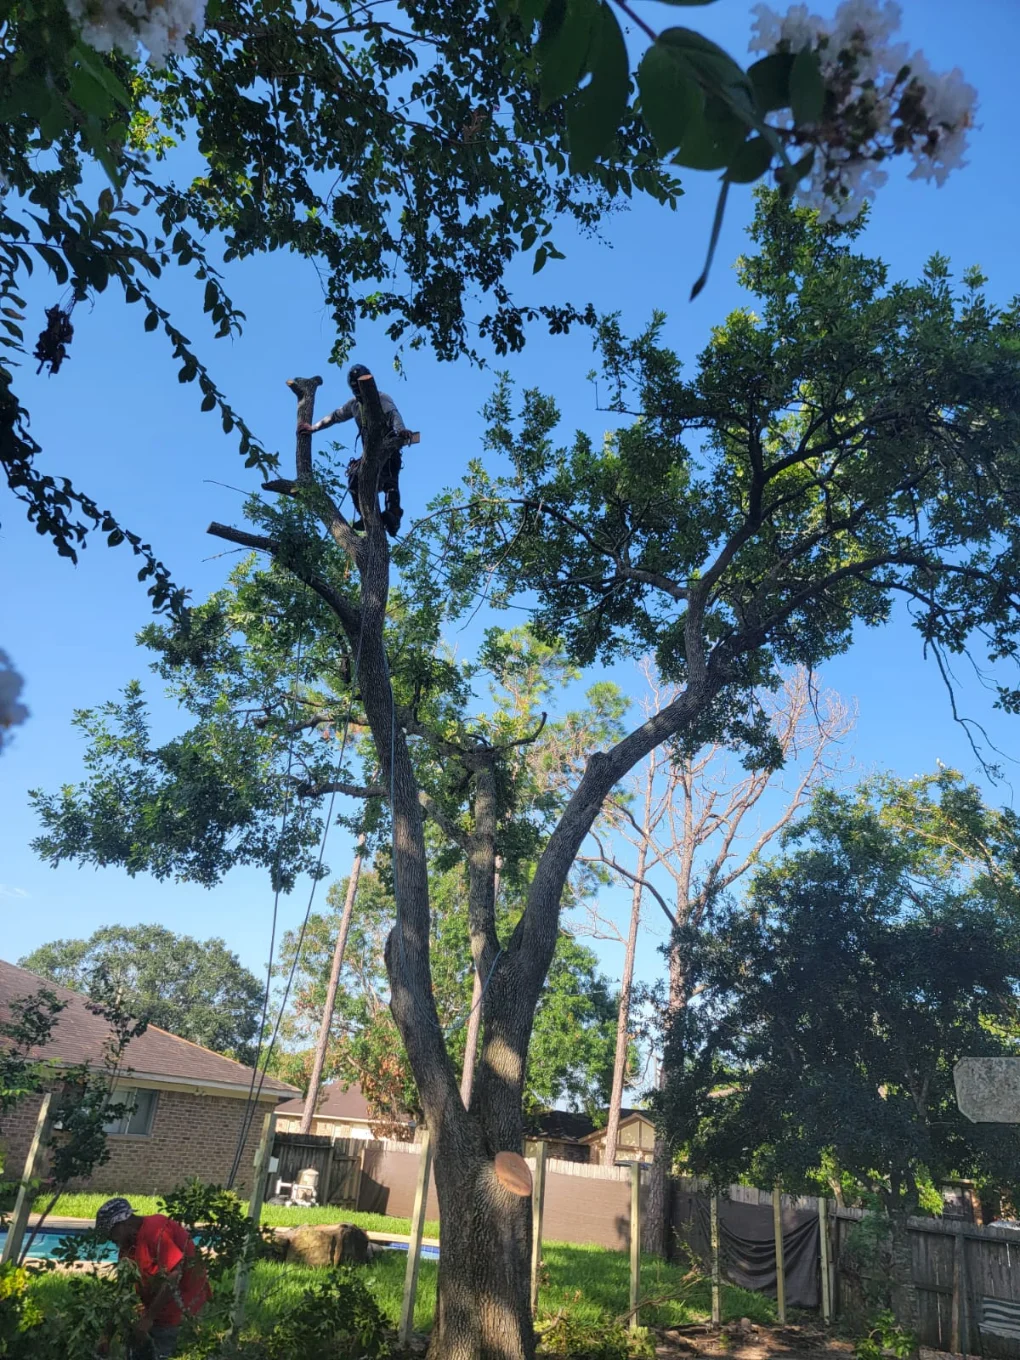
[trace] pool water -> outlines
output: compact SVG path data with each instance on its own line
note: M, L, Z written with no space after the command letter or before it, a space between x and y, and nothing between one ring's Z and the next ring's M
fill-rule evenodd
M83 1230L44 1228L37 1233L31 1247L29 1254L30 1259L54 1259L58 1244L64 1239L84 1236ZM111 1242L101 1246L93 1259L104 1260L116 1260L117 1251ZM421 1258L428 1260L439 1260L439 1247L426 1245L421 1248ZM374 1243L381 1249L407 1252L410 1248L404 1243ZM0 1229L0 1251L8 1237L6 1231Z
M420 1250L420 1257L424 1260L438 1260L440 1255L440 1248L428 1245L423 1245ZM405 1243L389 1242L391 1243L380 1243L376 1242L374 1246L389 1250L400 1251L405 1253L409 1251L409 1245Z
M58 1229L44 1228L37 1233L29 1251L29 1258L34 1259L53 1259L59 1243L64 1239L84 1236L84 1231L64 1228ZM102 1260L115 1260L117 1254L116 1249L111 1242L98 1247L95 1259ZM0 1230L0 1250L8 1237L6 1230Z

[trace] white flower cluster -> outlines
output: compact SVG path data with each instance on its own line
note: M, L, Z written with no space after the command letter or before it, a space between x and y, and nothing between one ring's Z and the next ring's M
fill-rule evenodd
M28 709L18 700L24 685L22 678L14 669L6 653L0 649L0 748L2 748L5 736L8 729L25 721L28 716Z
M817 126L795 128L790 116L781 119L792 161L814 150L811 172L798 191L798 198L826 219L850 222L888 177L884 165L895 155L906 153L914 162L910 178L934 179L941 186L951 169L966 163L963 159L976 108L976 90L965 82L959 68L942 75L934 73L924 55L890 40L901 24L901 7L892 0L843 0L831 22L809 13L806 4L795 5L782 17L763 4L757 4L750 52L794 53L808 48L817 53L826 89L825 110Z
M116 49L129 56L138 55L140 48L153 66L162 66L169 55L182 55L186 49L185 41L189 32L201 33L204 27L206 0L66 0L69 14L80 26L83 40L97 51L106 52Z

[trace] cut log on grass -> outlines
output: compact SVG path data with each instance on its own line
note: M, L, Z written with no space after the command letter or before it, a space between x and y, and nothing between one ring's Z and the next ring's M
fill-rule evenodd
M286 1257L287 1264L296 1263L313 1266L366 1265L370 1259L370 1245L366 1232L353 1225L340 1223L333 1225L307 1226L296 1229L288 1235Z

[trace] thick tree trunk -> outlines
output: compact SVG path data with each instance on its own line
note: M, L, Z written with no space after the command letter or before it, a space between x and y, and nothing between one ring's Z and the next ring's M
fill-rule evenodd
M477 1149L445 1147L436 1160L436 1186L443 1226L436 1317L429 1349L429 1360L534 1360L535 1345L530 1306L531 1201L507 1192L497 1181L492 1159Z
M643 879L647 860L647 842L643 841L639 848L632 898L631 915L621 982L612 1090L610 1100L603 1162L606 1167L614 1167L616 1159L622 1101L625 1083L630 1034L629 1029L630 1008L637 938L640 921Z
M360 875L365 837L363 832L359 837L349 880L335 947L323 1014L307 1093L299 1131L304 1134L310 1134L318 1099L334 1013L340 973L342 967Z

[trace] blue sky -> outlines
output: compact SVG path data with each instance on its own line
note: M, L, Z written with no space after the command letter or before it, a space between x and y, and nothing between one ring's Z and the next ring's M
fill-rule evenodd
M255 971L265 966L271 896L265 874L238 870L215 890L130 878L118 870L49 869L28 848L37 828L25 794L31 786L51 790L81 775L81 742L69 724L73 709L101 703L132 677L151 679L133 636L150 615L130 557L95 540L76 568L59 559L6 496L0 509L0 641L25 677L31 717L0 759L0 956L13 960L56 936L84 936L102 924L157 921L201 938L220 934ZM215 483L251 490L258 484L212 417L199 414L197 388L180 386L165 343L141 330L142 313L105 296L76 310L72 357L56 378L22 376L21 387L48 470L68 474L149 541L198 599L221 582L232 561L204 531L210 519L240 522L241 495ZM895 276L914 277L934 250L949 255L957 271L976 262L989 274L992 299L1004 300L1020 288L1015 243L1020 206L1015 145L1016 52L1020 46L1020 7L1012 0L977 0L966 8L947 0L906 0L902 35L940 70L958 65L979 91L980 107L969 164L940 189L894 175L874 207L866 247L887 260ZM567 259L516 280L523 296L593 301L600 311L621 310L626 327L638 329L657 306L669 311L668 341L690 358L740 296L731 268L751 212L749 191L733 195L711 280L695 304L686 299L700 269L716 190L712 177L691 175L676 213L643 202L606 220L599 241L558 234ZM323 373L322 411L343 399L342 373L325 365L333 336L313 267L278 257L234 267L227 280L249 319L242 339L212 342L194 305L190 279L166 275L159 295L213 368L215 378L266 445L292 456L293 400L283 384L293 374ZM922 662L916 637L902 619L880 633L862 635L850 653L825 669L823 681L859 703L860 717L851 750L861 769L888 768L904 776L931 770L937 758L977 777L975 763L934 668ZM388 342L366 327L356 357L371 364L423 441L406 459L404 503L411 516L479 450L480 410L494 375L408 353L404 380L388 379ZM584 377L593 364L589 338L548 338L535 332L524 352L505 363L520 385L540 385L559 399L565 426L600 435L603 422ZM743 57L750 28L749 5L722 0L685 18ZM961 706L983 722L1008 756L1017 750L1016 732L973 676L960 672ZM341 873L349 855L344 832L334 832L326 859ZM308 896L305 884L282 907L284 926L298 922ZM179 719L152 688L158 733L169 733ZM649 3L641 12L659 28L677 20L677 10ZM639 970L649 978L657 969L656 938L645 939ZM599 946L608 972L619 972L619 948ZM49 288L31 293L36 316L57 294ZM1012 788L1003 783L990 796L1011 802ZM814 9L831 14L832 0L819 0Z

